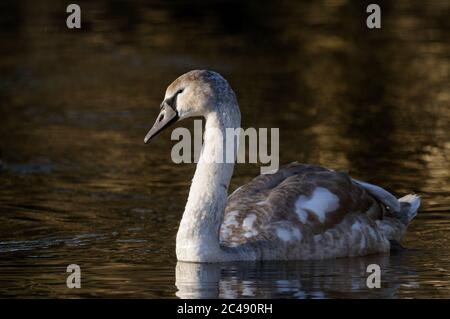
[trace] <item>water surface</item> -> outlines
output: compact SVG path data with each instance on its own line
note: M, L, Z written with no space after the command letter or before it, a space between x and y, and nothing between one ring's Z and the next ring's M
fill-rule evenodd
M235 1L78 1L82 9L82 30L66 30L64 5L57 1L1 1L0 23L0 297L174 297L391 298L450 297L450 71L450 5L446 0L412 4L407 1L378 1L382 8L382 30L368 30L365 26L365 7L345 0L307 3L281 1L271 4ZM195 164L172 164L170 132L163 133L149 146L143 146L143 138L155 118L166 87L177 76L193 68L208 68L222 73L235 89L242 112L243 127L280 127L280 162L287 163L296 160L349 171L354 177L380 185L400 196L413 192L422 196L423 204L403 243L407 250L391 256L374 256L326 261L295 262L237 263L214 265L177 264L174 249L176 232L186 200ZM259 173L258 164L237 164L230 192ZM367 265L374 263L382 267L382 289L368 289L365 285ZM66 266L75 262L82 268L82 289L66 288Z

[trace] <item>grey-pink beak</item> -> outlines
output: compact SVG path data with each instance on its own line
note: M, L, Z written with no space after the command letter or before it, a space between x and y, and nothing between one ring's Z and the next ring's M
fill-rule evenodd
M165 103L164 103L158 116L153 126L150 130L146 135L144 139L144 143L146 144L153 138L173 123L177 121L179 117L177 112L169 105Z

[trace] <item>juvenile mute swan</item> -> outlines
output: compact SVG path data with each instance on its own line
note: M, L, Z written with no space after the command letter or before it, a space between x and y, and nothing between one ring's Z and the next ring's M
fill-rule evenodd
M218 72L195 70L182 75L167 88L160 112L155 123L144 139L145 144L173 122L189 117L202 116L206 120L203 146L193 179L185 209L176 238L176 252L178 260L192 262L218 262L242 260L301 260L357 256L388 252L392 242L400 242L408 225L416 215L421 199L415 195L407 195L399 199L380 187L352 179L348 174L313 165L293 163L280 168L276 173L261 175L239 188L227 198L227 193L235 162L220 163L209 160L222 148L226 128L240 128L240 110L234 93L227 81ZM217 134L218 128L223 134Z

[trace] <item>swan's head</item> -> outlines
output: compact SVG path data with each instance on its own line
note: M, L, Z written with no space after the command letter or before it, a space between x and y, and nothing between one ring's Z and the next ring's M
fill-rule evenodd
M198 116L207 116L208 113L215 111L222 105L236 101L235 96L228 83L221 75L213 71L201 70L194 70L182 75L169 85L166 91L164 99L160 107L160 112L153 126L145 137L144 142L147 143L158 134L173 123L181 119Z

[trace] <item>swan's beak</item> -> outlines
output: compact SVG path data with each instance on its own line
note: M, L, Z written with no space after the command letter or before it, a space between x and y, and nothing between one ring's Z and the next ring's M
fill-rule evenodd
M157 135L167 127L178 120L179 117L177 112L170 106L166 104L165 103L162 107L160 112L153 126L147 134L144 139L144 143L147 144L151 139Z

